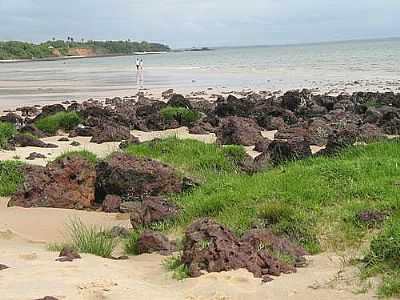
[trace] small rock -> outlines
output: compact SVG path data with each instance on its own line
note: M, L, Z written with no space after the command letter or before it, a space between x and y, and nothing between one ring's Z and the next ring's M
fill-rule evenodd
M76 147L81 145L79 142L75 141L74 141L69 145Z
M168 255L175 250L176 247L168 240L168 238L160 233L151 231L146 231L139 237L138 244L138 250L140 254L158 252L163 255Z
M42 159L46 158L46 156L40 153L34 152L32 153L30 153L30 155L24 159L29 160Z
M110 231L110 235L113 237L127 237L129 234L130 233L129 230L124 227L120 226L114 226Z
M60 142L66 142L70 141L67 137L63 137L57 140Z
M55 260L61 262L72 261L75 259L80 259L81 257L77 251L71 247L69 246L65 246L61 251L58 258Z
M0 271L3 270L10 268L9 267L5 265L1 264L0 265Z

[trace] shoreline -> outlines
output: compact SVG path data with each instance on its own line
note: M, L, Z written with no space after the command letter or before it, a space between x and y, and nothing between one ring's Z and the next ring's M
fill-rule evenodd
M165 54L169 52L136 52L132 54L106 54L102 55L84 56L72 56L50 57L45 58L23 59L0 60L0 64L25 63L28 62L33 62L54 61L70 60L77 59L88 59L99 58L120 57L128 56L145 55Z

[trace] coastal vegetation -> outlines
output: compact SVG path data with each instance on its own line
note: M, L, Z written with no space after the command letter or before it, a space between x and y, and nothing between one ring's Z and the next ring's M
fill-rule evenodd
M160 114L164 119L169 121L174 120L178 121L181 124L191 124L195 122L200 119L201 115L199 112L188 109L189 108L179 107L167 106L167 107L160 110Z
M16 133L17 132L15 127L13 124L6 122L0 122L0 149L3 149L7 147L8 143L8 142Z
M53 40L37 44L25 42L17 41L0 42L0 60L23 59L36 59L63 56L70 56L77 55L76 49L88 49L92 55L126 55L133 54L136 52L165 52L171 50L168 46L163 44L146 42L139 42L127 40L125 41L96 41L92 40L84 41L76 41L72 38L69 38L68 41L60 40Z
M80 116L75 112L58 112L58 113L38 119L35 124L37 128L49 134L55 134L59 129L66 130L71 130L81 122Z
M22 168L22 163L18 161L0 161L0 196L7 196L15 192L18 186L23 182Z

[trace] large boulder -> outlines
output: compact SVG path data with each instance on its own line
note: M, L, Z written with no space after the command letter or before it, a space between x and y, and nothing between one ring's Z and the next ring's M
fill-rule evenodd
M30 147L47 148L57 148L58 146L54 144L48 143L46 143L35 137L31 135L27 134L17 134L12 140L10 143L18 147L27 147L32 146Z
M295 265L290 265L273 256L274 252L269 247L270 243L277 244L277 249L295 254L301 255L300 249L290 246L284 246L290 242L282 242L274 239L279 239L270 233L250 233L242 240L238 239L230 230L210 219L202 219L189 226L185 234L182 262L188 267L190 276L197 277L201 275L202 271L215 272L234 270L241 268L245 268L259 278L269 281L270 279L269 275L279 275L282 273L296 272Z
M76 209L85 209L92 208L94 203L95 168L90 162L78 156L71 156L49 163L46 167L36 166L27 166L24 168L25 182L12 196L7 206L38 207L46 207Z
M159 196L147 197L141 202L137 201L134 205L131 206L130 222L131 222L133 228L139 228L148 225L152 223L157 222L171 218L175 217L179 214L179 209L174 205L164 198Z
M104 123L92 129L92 138L90 142L99 144L107 142L119 142L125 140L132 142L138 142L138 139L131 135L129 128L120 125L116 125L109 123Z
M178 107L182 107L188 109L192 109L192 106L189 100L185 99L185 97L179 94L175 94L169 99L168 103L167 101L168 106Z
M286 92L282 97L281 106L286 109L293 111L296 111L299 107L303 107L306 106L307 102L309 102L311 98L311 92L308 90L303 89L305 90L300 91L298 90L294 90Z
M151 159L132 156L126 154L118 153L113 155L107 160L100 162L96 167L97 178L96 179L96 201L102 202L108 194L121 196L125 200L136 200L148 195L156 196L162 194L180 192L182 189L182 179L178 176L176 171L170 167L157 161Z
M232 95L228 95L227 99L221 98L218 99L217 104L215 110L215 114L220 117L236 116L243 117L249 117L250 113L254 107L255 103L246 98L239 99Z
M235 144L247 146L255 145L258 142L264 138L261 133L261 129L254 120L247 118L233 116L235 117L228 117L223 119L220 128L216 131L217 139L218 143L225 145L231 144Z

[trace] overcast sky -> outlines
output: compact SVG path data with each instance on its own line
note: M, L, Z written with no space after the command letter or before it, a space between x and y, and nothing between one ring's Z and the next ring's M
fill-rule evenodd
M173 47L255 45L296 43L400 36L400 0L70 0L66 1L52 0L0 0L0 40L14 40L43 41L54 37L62 39L69 35L77 39L126 39L155 41L166 43Z

